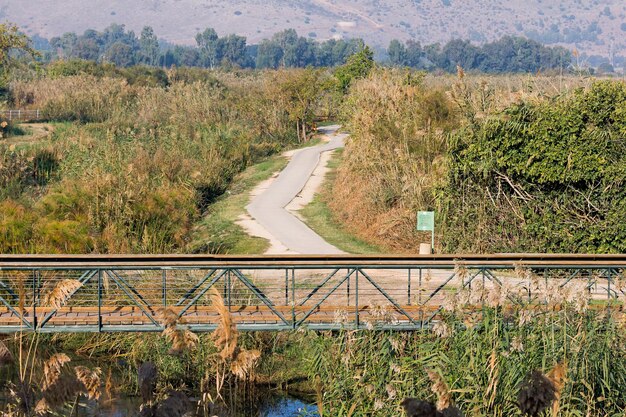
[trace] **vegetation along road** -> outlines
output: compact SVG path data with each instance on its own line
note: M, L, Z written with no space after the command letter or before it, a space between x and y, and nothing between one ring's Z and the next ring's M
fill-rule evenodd
M273 240L280 242L288 251L305 254L338 254L343 252L331 245L318 235L286 208L298 195L305 187L320 162L320 156L325 152L331 151L343 146L346 135L337 133L338 125L324 128L320 128L320 132L331 137L329 141L316 146L303 149L294 154L289 164L271 184L261 193L255 196L247 207L248 212Z

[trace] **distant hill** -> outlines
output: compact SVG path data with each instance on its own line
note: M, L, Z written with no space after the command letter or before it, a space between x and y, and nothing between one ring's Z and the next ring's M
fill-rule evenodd
M208 27L214 27L219 34L235 33L247 36L251 44L286 28L295 28L299 34L321 40L333 37L361 37L374 46L386 47L391 39L414 39L423 43L444 42L454 38L463 38L478 42L490 41L506 35L523 35L545 43L562 45L588 55L626 55L626 0L356 0L73 0L0 0L0 20L8 20L19 24L27 34L51 37L70 31L81 32L89 28L102 29L112 23L120 23L138 32L146 25L152 26L159 37L174 43L193 44L195 33Z

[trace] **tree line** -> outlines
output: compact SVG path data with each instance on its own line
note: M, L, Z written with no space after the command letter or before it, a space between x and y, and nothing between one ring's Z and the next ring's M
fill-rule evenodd
M145 26L138 37L133 30L126 30L125 25L113 24L100 32L92 29L87 30L81 35L71 32L48 40L38 37L34 38L35 47L43 51L43 56L47 61L77 59L114 64L119 67L142 65L164 67L178 66L211 68L224 67L255 68L274 68L334 67L344 64L348 57L363 49L366 43L361 39L315 41L309 37L299 36L294 29L286 29L257 44L248 44L246 37L234 34L220 37L214 29L208 28L196 34L194 46L175 45L159 39L151 27ZM477 46L466 40L456 39L444 44L423 45L413 39L404 43L393 39L386 50L379 51L384 63L394 66L404 66L426 70L456 71L456 67L488 73L529 72L552 69L567 69L572 63L572 53L563 47L548 47L538 42L526 38L506 36L496 41Z
M388 48L389 61L391 65L404 66L426 70L438 69L450 72L456 71L457 66L470 70L487 73L503 73L536 72L541 70L560 69L566 69L572 65L572 52L562 47L547 47L538 42L520 37L506 36L498 40L478 46L466 40L456 39L450 41L444 45L434 44L423 46L419 43L411 40L405 43L395 40L391 41Z
M258 44L249 45L245 36L231 34L220 37L214 29L209 28L195 35L196 46L188 46L171 44L158 38L151 26L144 27L138 37L133 30L127 31L124 25L112 24L101 32L92 29L86 30L81 36L71 31L48 41L37 36L33 43L43 52L46 61L78 59L114 64L120 67L139 65L167 67L178 66L211 68L222 67L261 68L324 67L342 65L348 57L363 49L365 43L360 39L338 40L332 39L320 42L298 35L294 29L288 29L278 33Z

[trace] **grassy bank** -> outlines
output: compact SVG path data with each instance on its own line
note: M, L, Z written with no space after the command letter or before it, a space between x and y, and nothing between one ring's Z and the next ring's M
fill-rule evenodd
M336 176L336 170L340 163L343 150L338 150L333 152L332 156L327 165L330 170L321 188L314 198L312 202L299 211L306 224L329 243L343 251L349 253L361 254L380 253L380 250L375 245L369 244L353 235L345 229L341 222L337 220L328 205L328 201L332 198L333 192L333 186Z
M192 234L192 240L189 246L189 252L194 253L203 252L233 254L263 254L269 246L267 240L249 235L236 223L239 217L246 212L245 207L250 201L250 193L256 185L268 179L274 174L282 170L288 162L286 157L280 156L274 156L250 167L235 177L232 184L220 198L211 206L201 222L195 228Z

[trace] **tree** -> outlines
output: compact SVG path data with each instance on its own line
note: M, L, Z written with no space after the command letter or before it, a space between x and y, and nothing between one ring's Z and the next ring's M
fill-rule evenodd
M292 45L295 45L298 39L297 32L293 29L288 29L277 33L272 37L272 41L273 41L279 45L283 52L281 66L286 67L288 62L295 62L297 58L294 56L296 52L292 47Z
M338 82L338 88L345 93L355 79L359 79L367 77L373 68L374 66L373 52L369 46L365 46L362 50L351 56L348 60L346 64L338 68L335 72L335 76Z
M74 47L72 53L72 57L80 59L87 60L98 61L100 54L100 48L95 40L81 37L79 38Z
M135 64L135 60L134 52L132 47L120 41L113 43L106 53L106 60L118 66L123 67L127 67Z
M401 42L394 38L390 43L388 49L389 61L392 65L405 66L407 63L407 53L406 48Z
M266 68L270 68L277 69L282 61L283 51L279 44L273 41L265 39L261 42L258 48L257 55L256 63L256 67L261 69Z
M277 73L276 78L278 89L277 96L282 99L290 121L295 122L299 140L303 143L307 138L307 127L312 121L314 114L314 106L319 98L320 92L319 83L321 76L321 70L317 69L302 69L304 70L281 71Z
M69 58L73 57L74 49L78 41L78 37L75 33L71 32L67 32L60 37L53 37L50 42L52 47L56 49L58 54L64 58Z
M213 28L207 28L205 31L196 35L196 42L200 50L200 55L201 59L206 66L212 69L220 63L221 59L221 45L219 41L219 38L216 32Z
M241 67L245 67L249 66L246 44L247 42L246 37L232 34L220 39L219 40L221 55L221 61L225 64L235 65Z
M15 59L11 53L15 51L19 51L33 57L38 56L38 53L31 47L31 43L27 36L19 32L17 26L8 23L0 24L0 87L5 85L10 72L10 68Z
M159 54L159 45L158 40L156 36L152 27L147 26L142 29L139 41L141 54L140 61L145 64L154 66L154 65L158 64Z

